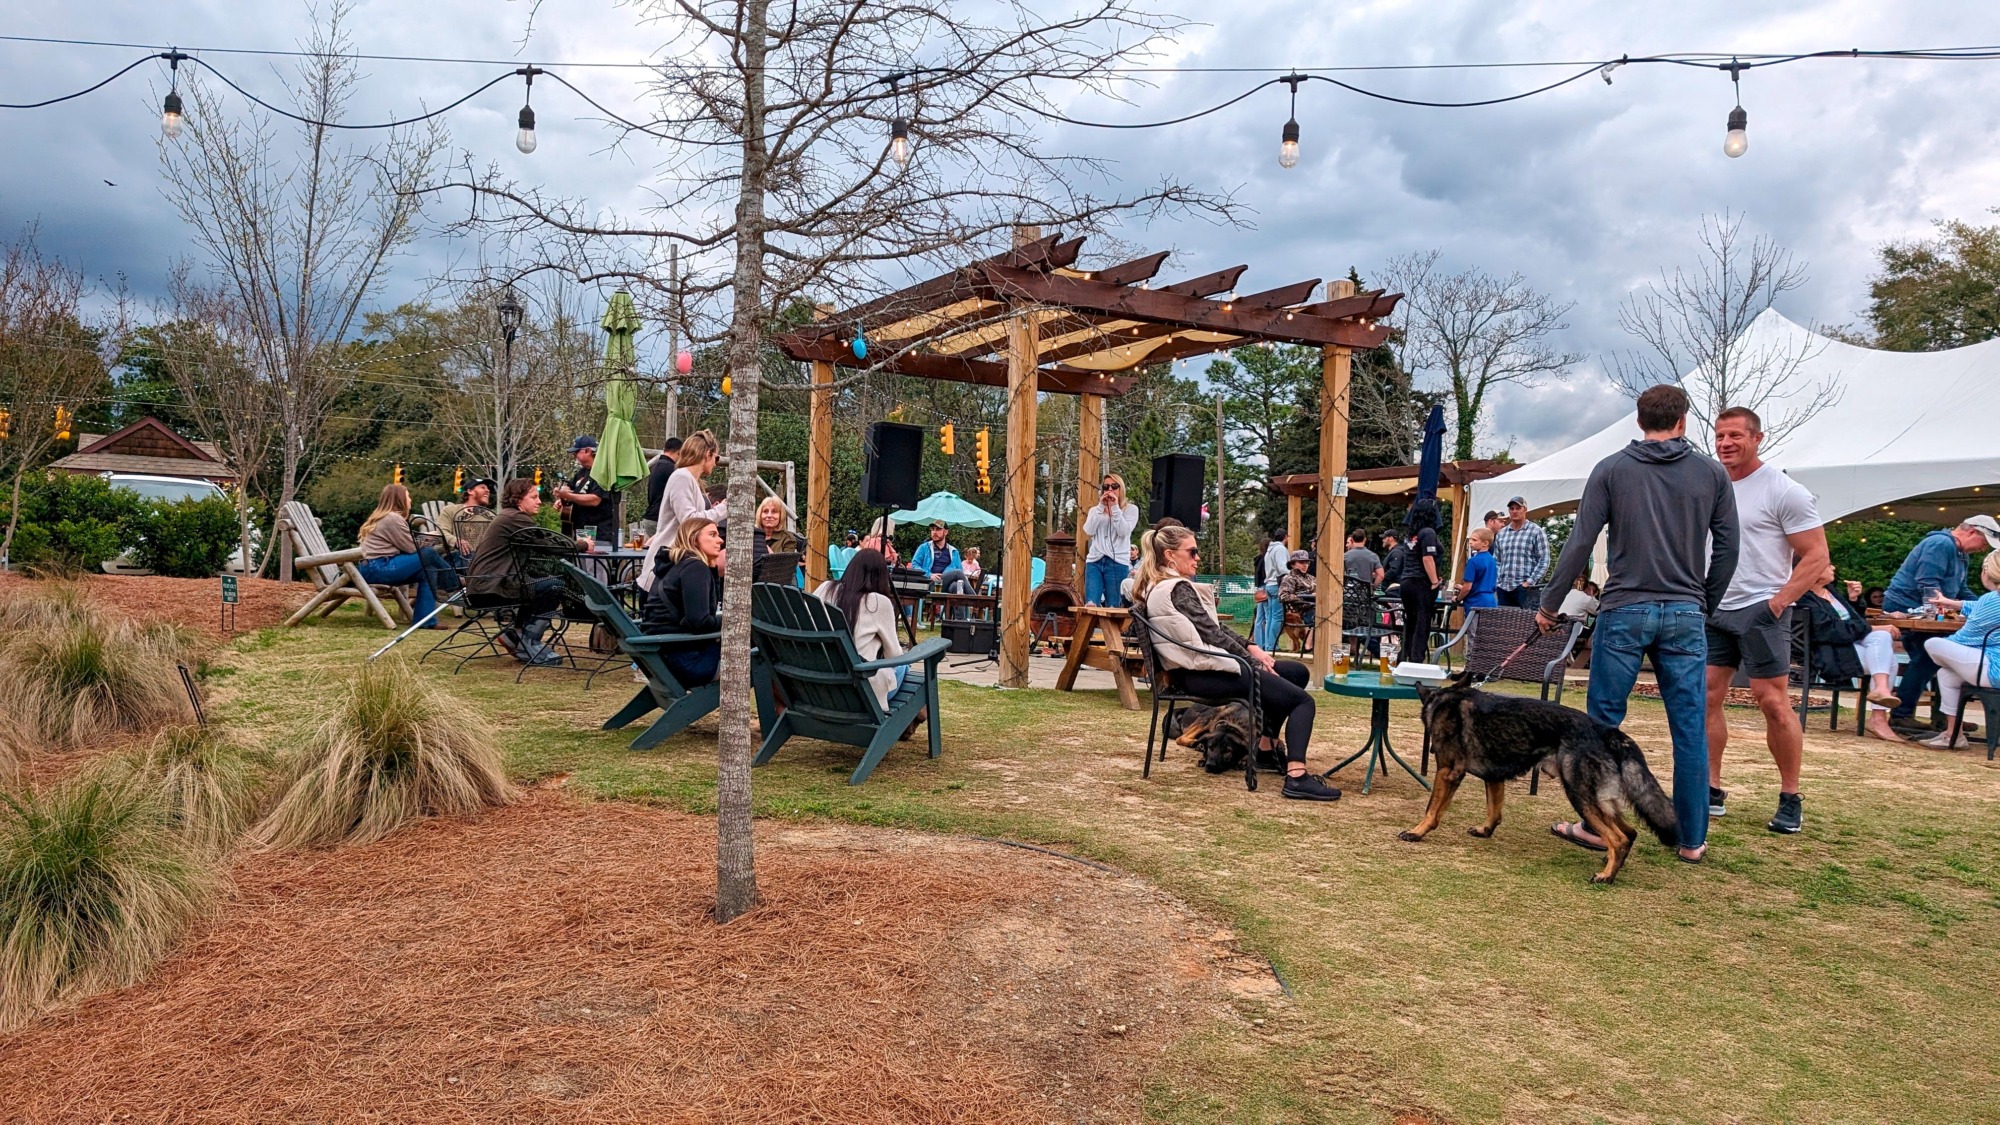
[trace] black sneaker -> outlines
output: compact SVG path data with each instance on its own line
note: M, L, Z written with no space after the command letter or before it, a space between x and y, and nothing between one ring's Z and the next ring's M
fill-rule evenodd
M1282 787L1282 797L1289 799L1329 802L1339 800L1342 791L1329 785L1318 775L1309 772L1298 776L1287 775Z
M1802 799L1798 793L1781 794L1777 814L1768 822L1767 827L1770 831L1787 834L1795 834L1802 830Z
M1711 818L1720 818L1726 816L1726 790L1711 786L1708 791L1708 813Z
M1919 720L1913 716L1900 716L1892 712L1888 720L1892 730L1900 734L1927 737L1934 736L1937 732L1927 721Z

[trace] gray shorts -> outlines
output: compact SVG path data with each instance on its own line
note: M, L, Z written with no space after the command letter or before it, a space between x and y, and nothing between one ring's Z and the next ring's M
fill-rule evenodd
M1719 610L1706 621L1707 663L1710 667L1742 668L1751 679L1765 679L1786 676L1791 662L1791 609L1775 620L1771 615L1768 602L1761 602L1737 610Z

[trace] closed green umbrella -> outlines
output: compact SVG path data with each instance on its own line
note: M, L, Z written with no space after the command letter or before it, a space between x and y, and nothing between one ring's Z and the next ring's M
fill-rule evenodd
M1003 525L1001 518L947 491L942 491L925 498L915 509L894 512L891 517L894 522L928 524L934 522L942 522L949 526L980 528L995 528Z
M642 324L631 295L622 289L613 294L601 323L608 335L605 356L606 371L605 398L607 413L591 475L596 482L608 490L621 491L648 475L635 427L636 387L631 373L636 365L635 336Z

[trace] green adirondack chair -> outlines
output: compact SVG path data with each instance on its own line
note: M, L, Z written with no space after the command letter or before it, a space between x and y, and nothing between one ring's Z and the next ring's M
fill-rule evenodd
M682 685L661 656L665 649L716 641L720 634L645 634L627 613L603 581L567 562L563 566L565 581L598 621L614 634L621 650L630 655L649 681L624 707L602 725L605 730L621 729L657 708L663 712L629 747L635 751L650 749L716 709L720 703L719 684L712 683L691 688Z
M794 735L862 747L865 752L849 783L863 783L921 710L928 708L928 748L930 758L941 757L940 712L936 670L949 645L942 637L922 642L899 656L871 662L862 662L840 609L787 585L758 583L752 589L752 635L765 667L787 706L770 725L754 764L763 765ZM910 665L906 680L884 710L868 680L873 671Z

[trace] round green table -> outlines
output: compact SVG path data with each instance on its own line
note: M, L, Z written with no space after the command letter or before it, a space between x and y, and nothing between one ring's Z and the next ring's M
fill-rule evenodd
M1365 796L1371 790L1373 777L1378 765L1386 772L1388 766L1383 757L1393 760L1427 790L1431 787L1419 773L1395 752L1388 735L1389 703L1393 700L1418 700L1415 686L1398 683L1378 672L1357 670L1344 675L1331 674L1324 677L1322 688L1330 694L1371 699L1371 723L1369 740L1363 748L1325 772L1328 777L1365 756L1369 759L1362 792Z

